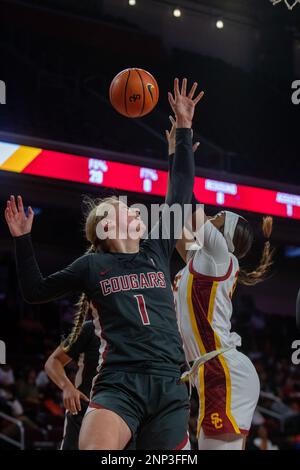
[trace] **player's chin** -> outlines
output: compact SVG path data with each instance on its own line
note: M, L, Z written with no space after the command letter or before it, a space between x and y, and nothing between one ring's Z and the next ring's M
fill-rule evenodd
M133 227L129 230L128 235L129 238L133 240L140 240L143 236L144 235L146 230L146 226L142 222L138 224L133 228Z

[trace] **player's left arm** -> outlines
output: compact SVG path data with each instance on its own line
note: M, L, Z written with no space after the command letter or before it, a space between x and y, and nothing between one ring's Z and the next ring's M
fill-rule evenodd
M77 361L81 353L82 353L88 348L88 341L90 341L90 333L93 328L92 322L85 322L83 327L76 341L71 346L67 352L64 351L64 347L68 344L68 338L50 355L45 364L45 370L50 379L63 391L63 400L65 408L73 414L76 414L81 411L81 405L80 400L82 399L89 402L89 398L76 388L67 376L65 368L72 360Z
M87 284L86 280L89 267L89 255L87 254L76 260L64 269L46 277L43 277L40 271L34 251L31 238L31 231L34 214L31 208L26 215L23 204L22 197L18 195L17 202L13 195L7 202L7 206L5 210L5 218L14 241L17 272L19 282L24 299L30 303L39 303L48 302L64 296L70 293L86 292Z

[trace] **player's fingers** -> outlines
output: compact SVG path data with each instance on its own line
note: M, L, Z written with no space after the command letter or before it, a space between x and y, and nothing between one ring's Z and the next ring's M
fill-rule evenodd
M170 134L168 130L165 130L166 139L169 141L170 137Z
M193 101L195 105L201 100L204 95L204 91L201 91L198 95Z
M75 415L76 413L77 415L77 409L76 404L74 398L70 398L70 409L71 413Z
M80 395L81 394L78 394L75 396L74 403L75 401L76 411L80 412L81 410Z
M170 114L169 119L172 125L172 127L176 127L176 122L174 118L173 119L173 115L172 117Z
M15 198L12 194L10 197L10 204L13 215L14 214L15 216L18 212L17 206L16 205Z
M24 208L22 198L19 194L17 197L17 201L18 211L20 212L24 212Z
M9 201L7 201L7 209L9 218L12 219L13 217L13 213L11 207L11 202Z
M171 93L169 91L168 96L169 103L174 113L175 113L175 102Z
M9 212L9 211L8 207L6 207L4 213L5 219L7 223L10 223L11 219Z
M69 400L68 398L64 398L63 401L64 406L67 411L70 411L70 405Z
M89 399L84 393L80 392L80 396L84 401L89 402L90 400Z
M198 84L197 82L194 82L190 91L188 95L188 98L192 99L197 88Z
M10 219L12 216L11 206L10 205L10 201L7 201L7 205L5 209L5 212Z
M168 99L171 105L173 106L175 105L175 101L173 96L171 92L168 92Z
M174 80L174 91L175 99L180 95L179 86L179 80L180 79L176 78Z
M28 220L31 221L33 220L34 216L34 212L31 206L29 206L28 209Z
M181 93L182 96L186 96L187 83L187 79L185 77L182 82Z

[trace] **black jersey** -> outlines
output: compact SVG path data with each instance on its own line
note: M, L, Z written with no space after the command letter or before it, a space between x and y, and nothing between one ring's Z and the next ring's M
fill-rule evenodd
M46 302L74 292L85 292L94 307L96 331L101 339L100 364L103 368L111 368L130 371L138 370L148 372L155 371L167 375L178 375L184 360L182 343L177 324L169 268L169 261L176 243L175 234L184 224L187 214L183 217L174 218L169 237L162 236L159 240L150 236L140 244L140 251L134 254L122 253L91 253L83 256L66 268L45 278L42 277L33 252L30 235L15 238L16 254L18 275L25 300L34 303ZM175 154L166 202L169 206L176 203L182 206L191 202L194 178L194 157L192 149L191 129L177 129ZM157 234L157 227L163 232L167 230L163 211L154 230Z
M96 376L99 359L100 342L99 337L95 333L95 327L93 321L86 321L83 325L82 329L76 341L71 346L67 353L67 355L77 362L78 370L75 379L75 387L87 396L89 396L91 391L93 378ZM64 343L64 344L68 344L68 337Z

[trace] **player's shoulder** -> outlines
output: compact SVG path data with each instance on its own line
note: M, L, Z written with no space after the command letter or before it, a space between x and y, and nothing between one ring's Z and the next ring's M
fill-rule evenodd
M83 262L89 264L91 267L91 265L102 266L106 266L111 265L112 261L110 253L96 252L92 252L84 254L81 258L80 258Z

